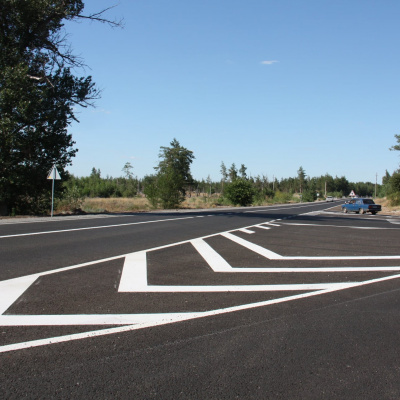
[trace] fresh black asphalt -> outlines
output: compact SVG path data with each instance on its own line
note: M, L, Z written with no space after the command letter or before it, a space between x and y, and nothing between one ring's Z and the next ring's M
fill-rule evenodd
M400 359L399 354L400 304L399 277L314 296L142 329L0 353L0 397L7 399L34 398L151 399L400 399ZM158 248L148 253L148 282L154 286L173 285L244 285L367 281L398 275L399 271L374 272L256 273L215 274L187 241L201 237L234 268L260 268L281 267L298 268L400 266L400 259L294 260L269 260L217 234L234 230L236 236L286 257L396 256L400 254L400 220L389 216L345 215L339 213L337 204L318 203L279 207L120 215L106 218L68 219L47 222L0 224L0 281L112 257L118 258L82 268L41 276L3 315L61 315L162 313L210 311L282 298L311 291L244 292L122 293L117 292L125 254ZM0 346L108 328L108 326L0 326ZM271 221L270 229L253 228L254 234L235 230ZM312 213L328 209L326 213Z

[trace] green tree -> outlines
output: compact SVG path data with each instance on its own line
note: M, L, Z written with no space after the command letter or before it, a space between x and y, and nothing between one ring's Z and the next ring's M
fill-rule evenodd
M85 18L115 24L102 18L102 12L95 15L83 16L84 3L79 0L1 0L0 26L0 204L5 208L15 207L18 212L42 212L49 201L50 186L46 178L47 173L55 161L63 179L65 177L64 168L70 164L77 151L74 147L75 143L67 129L71 122L76 120L76 106L88 107L100 95L90 77L77 77L72 73L72 69L83 65L82 61L71 53L70 49L61 33L63 22Z
M400 134L396 134L394 135L397 141L397 144L392 146L389 150L394 151L400 151Z
M299 192L302 193L305 188L305 181L306 175L305 171L302 166L300 166L298 172L297 170L299 185Z
M224 191L224 185L227 180L228 176L227 168L226 167L224 163L225 162L222 162L220 171L222 176L221 182L222 186L222 194Z
M124 174L126 179L133 179L133 171L132 173L133 167L130 162L127 162L122 169L122 171Z
M231 183L232 182L237 179L238 175L238 172L235 163L233 163L229 169L229 172L228 172Z
M185 198L186 191L186 187L192 184L193 180L190 169L191 164L195 158L193 152L181 146L177 140L174 138L169 147L161 147L159 155L160 160L158 166L155 168L157 172L155 181L152 188L152 196L160 203L162 207L167 209L179 207Z
M247 167L243 164L241 164L241 167L239 171L241 178L245 179L247 178L247 174L246 173Z

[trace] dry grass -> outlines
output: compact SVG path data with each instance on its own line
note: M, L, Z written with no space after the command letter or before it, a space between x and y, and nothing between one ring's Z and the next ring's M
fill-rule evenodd
M89 213L114 212L129 212L148 211L154 209L145 197L137 197L133 198L86 198L82 206L82 211ZM227 204L220 204L218 195L214 195L210 197L205 195L188 197L182 204L180 208L187 209L200 209L215 208L222 205L229 205ZM385 198L376 198L375 202L382 205L382 212L388 214L400 215L400 206L393 207L388 205L389 201ZM269 203L265 202L265 206Z
M376 198L374 200L376 204L380 204L382 207L382 212L386 214L389 214L400 215L400 206L390 206L389 204L389 200L385 198Z
M127 212L148 211L154 209L148 200L144 197L137 197L133 198L87 198L85 199L81 208L85 212L89 213L110 212ZM193 209L214 208L220 205L218 202L218 196L212 196L210 197L201 195L188 198L183 202L180 208L185 209Z
M81 208L85 212L89 213L110 212L127 212L148 211L152 208L147 199L140 197L135 198L86 198Z

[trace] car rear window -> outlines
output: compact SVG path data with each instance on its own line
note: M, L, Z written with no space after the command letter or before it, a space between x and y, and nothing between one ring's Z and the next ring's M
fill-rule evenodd
M375 204L373 200L371 199L365 199L363 200L364 204Z

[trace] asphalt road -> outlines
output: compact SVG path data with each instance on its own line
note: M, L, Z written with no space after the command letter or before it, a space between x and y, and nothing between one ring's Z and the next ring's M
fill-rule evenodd
M340 214L340 202L220 210L54 218L0 222L0 397L9 399L36 398L235 399L400 399L399 331L400 327L400 218L381 215Z

